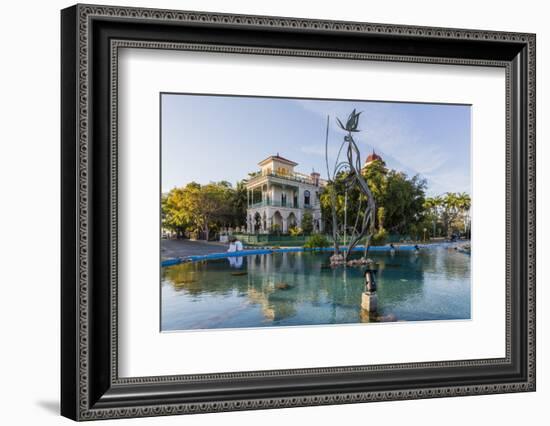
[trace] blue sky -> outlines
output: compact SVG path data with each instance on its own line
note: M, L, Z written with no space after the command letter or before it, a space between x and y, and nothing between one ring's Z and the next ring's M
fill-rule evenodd
M347 101L171 94L162 94L161 130L162 134L162 192L194 181L200 183L224 180L234 183L260 168L256 164L270 155L277 153L300 164L294 170L309 174L314 168L326 179L325 146L326 120L330 115L329 156L332 162L345 133L336 126L335 117L344 121L354 108L362 112L359 123L360 132L354 135L360 150L362 162L373 149L382 156L388 167L402 171L410 175L418 174L428 180L427 195L434 195L446 192L471 192L470 160L471 118L469 105L428 104L360 101Z

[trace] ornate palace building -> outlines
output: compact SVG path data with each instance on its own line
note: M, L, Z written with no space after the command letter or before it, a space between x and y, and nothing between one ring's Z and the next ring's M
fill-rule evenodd
M277 155L271 156L258 163L260 171L252 174L247 183L248 206L247 211L247 233L271 233L279 231L285 233L292 227L301 227L303 215L307 212L311 213L314 231L322 231L323 227L320 204L320 195L326 182L320 178L320 174L315 172L308 175L296 172L293 168L299 164Z

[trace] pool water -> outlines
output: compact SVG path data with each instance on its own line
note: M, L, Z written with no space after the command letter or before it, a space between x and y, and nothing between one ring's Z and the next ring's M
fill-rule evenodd
M378 302L378 315L366 315L361 308L361 297L364 287L364 267L333 267L328 266L331 253L299 252L275 253L184 263L162 268L161 297L161 331L200 329L340 324L380 321L410 321L470 319L471 306L470 287L470 256L445 247L422 249L420 255L409 252L376 254L371 252L368 257L375 262Z

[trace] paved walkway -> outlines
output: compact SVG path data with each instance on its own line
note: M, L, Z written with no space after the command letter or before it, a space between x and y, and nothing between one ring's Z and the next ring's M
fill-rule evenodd
M185 257L192 255L203 255L213 253L219 253L227 251L228 245L223 243L215 242L198 241L188 240L175 240L161 239L161 259L163 260L173 258Z

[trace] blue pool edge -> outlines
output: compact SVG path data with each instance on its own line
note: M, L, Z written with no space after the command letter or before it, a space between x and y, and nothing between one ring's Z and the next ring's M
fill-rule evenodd
M246 250L231 252L213 253L202 255L195 255L177 258L168 259L161 261L161 267L173 266L181 263L215 259L219 259L233 257L240 257L261 254L267 254L281 252L318 252L316 251L329 252L334 251L334 247L316 248L292 247L284 248L269 248ZM374 252L409 251L414 251L417 245L420 249L452 245L454 243L446 242L442 243L410 245L401 245L394 248L388 245L382 246L370 246L367 252ZM351 251L364 251L364 246L356 246ZM340 247L342 251L347 251L347 247Z

